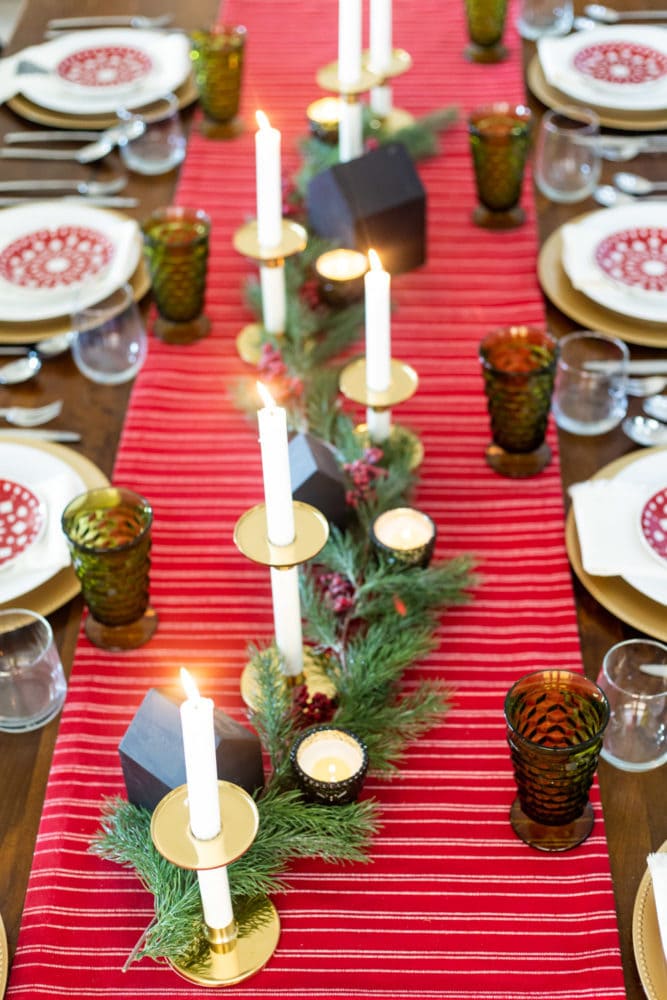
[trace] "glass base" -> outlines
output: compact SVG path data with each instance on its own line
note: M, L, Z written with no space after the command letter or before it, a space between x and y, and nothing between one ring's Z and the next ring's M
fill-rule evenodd
M245 129L243 120L238 116L226 121L216 121L213 119L205 116L200 125L200 131L206 138L220 140L230 140L242 135Z
M17 733L29 732L44 726L54 718L62 709L67 689L62 689L51 703L45 706L43 710L28 717L18 718L5 716L0 718L0 732Z
M525 222L526 216L525 212L521 206L517 205L506 211L494 211L489 209L483 205L477 205L472 214L472 220L474 224L482 228L491 229L510 229L515 228L521 225Z
M510 812L510 822L513 829L519 838L532 847L547 852L562 852L577 846L585 840L591 832L594 822L594 812L591 803L587 803L581 815L570 823L560 826L549 826L530 819L523 811L517 798L512 805Z
M492 46L482 46L472 42L465 49L463 55L467 61L478 63L496 63L505 60L509 54L509 50L503 43L499 42Z
M525 453L509 453L494 443L488 445L485 454L487 463L495 472L510 478L525 478L536 475L550 463L552 456L551 448L544 441L541 446L533 452Z
M191 321L181 322L174 322L159 316L154 323L153 332L159 339L166 343L179 345L188 344L204 338L210 331L210 321L205 315L201 315Z
M158 625L158 614L149 606L143 616L133 623L121 626L108 626L101 623L89 613L85 622L85 632L88 638L92 643L100 648L108 650L127 650L137 648L145 644L154 634Z

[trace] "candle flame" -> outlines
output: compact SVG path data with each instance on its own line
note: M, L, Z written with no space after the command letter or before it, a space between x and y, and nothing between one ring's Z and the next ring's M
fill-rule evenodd
M271 127L270 122L266 114L261 110L257 110L255 115L257 124L260 129L267 129Z
M378 254L374 249L370 248L368 252L368 257L371 269L375 271L379 270L383 270L383 266Z
M270 392L264 384L257 380L256 385L257 391L264 406L272 409L276 407L276 403Z
M181 667L180 672L180 677L181 683L188 699L196 700L200 698L200 693L193 677L185 668Z

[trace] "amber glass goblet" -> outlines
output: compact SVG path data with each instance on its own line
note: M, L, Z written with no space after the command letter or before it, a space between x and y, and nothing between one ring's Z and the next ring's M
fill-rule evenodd
M464 0L468 34L470 43L464 51L464 57L470 61L484 63L496 63L506 58L508 54L506 46L502 43L507 11L507 0Z
M156 336L168 343L187 344L206 336L210 329L210 322L203 312L206 284L209 248L210 219L203 210L179 206L169 206L155 211L142 225L144 241L144 252L152 284L153 295L159 315L153 328Z
M529 149L532 117L530 109L522 105L513 105L506 102L497 102L477 109L468 116L469 135L477 193L479 203L473 213L473 222L483 228L502 229L513 228L525 222L525 213L519 203L522 189L524 172Z
M520 678L507 693L504 707L507 732L518 795L511 808L510 822L517 835L532 847L549 852L568 850L582 842L591 831L595 819L588 795L598 763L604 731L609 718L609 705L601 689L582 675L567 670L553 669L533 672Z
M482 341L479 350L493 441L486 448L486 462L498 473L513 478L521 478L534 475L541 471L551 460L551 450L545 439L554 381L557 356L557 343L546 331L526 326L515 326L494 330Z
M200 29L191 33L191 47L190 56L200 103L205 114L202 130L209 138L229 139L242 131L242 124L236 119L240 102L246 34L246 28L242 26L216 25L209 29Z
M149 606L149 581L152 509L147 500L131 490L111 486L92 490L73 499L63 511L62 527L68 543L74 570L81 585L82 594L89 611L84 628L90 641L101 648L113 650L131 649L143 645L154 633L158 623L157 613Z

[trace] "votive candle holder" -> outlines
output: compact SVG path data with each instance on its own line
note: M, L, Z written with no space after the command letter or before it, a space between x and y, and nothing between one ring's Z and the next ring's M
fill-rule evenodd
M315 268L320 296L332 306L345 306L362 299L364 295L364 276L368 268L368 260L365 254L353 249L339 248L322 253L315 261Z
M306 729L294 742L290 752L290 760L296 781L307 799L325 804L344 804L356 800L361 790L368 768L368 753L365 744L353 733L346 729L323 725Z
M397 507L383 512L374 519L370 529L371 540L376 549L380 552L393 564L404 567L414 566L423 568L427 567L433 555L437 534L435 522L425 513L417 509L409 507Z

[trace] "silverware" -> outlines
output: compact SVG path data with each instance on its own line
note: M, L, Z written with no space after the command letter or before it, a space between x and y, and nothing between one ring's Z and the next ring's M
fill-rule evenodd
M40 371L42 364L41 360L35 351L31 351L26 356L0 366L0 386L12 385L27 381L36 375Z
M667 678L667 665L663 664L640 664L639 667L640 672L656 677Z
M667 375L667 358L631 360L627 363L626 372L629 375ZM618 369L618 362L594 361L587 361L584 367L590 371L614 371Z
M607 24L615 24L621 21L649 20L663 20L667 19L667 10L657 10L653 11L649 10L638 10L619 11L601 4L593 3L584 6L584 13L589 17L599 22Z
M652 418L639 415L624 419L622 426L623 431L632 441L644 447L649 447L667 444L667 425Z
M52 31L66 31L71 29L108 26L125 26L142 29L160 28L172 23L174 14L166 13L155 17L123 15L99 16L63 18L52 19L47 22L47 30Z
M58 416L62 410L63 400L55 400L54 402L37 407L30 407L14 406L0 409L0 416L10 423L20 427L34 427L48 422Z
M0 345L0 356L25 356L36 351L43 358L50 358L58 356L68 350L75 335L73 331L68 331L41 339L29 345Z
M71 179L25 179L0 182L0 193L5 193L27 191L33 192L46 191L75 191L82 195L91 196L102 196L115 194L126 186L128 180L124 175L108 181L87 181Z
M94 141L99 138L101 134L99 130L95 131L61 130L52 129L48 130L15 131L9 132L4 135L4 141L8 144L37 141L75 141Z
M138 199L133 197L107 196L52 196L48 199L27 196L8 196L0 197L0 207L6 207L24 204L33 204L40 200L57 200L79 204L91 205L97 207L121 208L125 209L136 208L139 203Z
M667 151L667 136L663 135L639 136L631 136L593 135L591 136L577 136L575 142L582 145L592 145L596 147L602 157L613 162L620 162L632 159L642 153L657 153Z
M658 375L654 375L641 378L627 378L625 384L627 394L632 397L643 398L654 396L661 393L667 386L667 377Z
M667 422L667 396L659 394L645 398L642 407L645 413L655 419Z
M638 174L627 172L619 172L614 174L613 181L616 187L623 193L643 198L645 196L660 192L667 192L667 182L653 182Z
M10 436L12 437L31 438L48 441L59 442L77 442L81 440L81 434L77 432L65 430L25 429L6 429L0 428L0 437Z
M33 159L75 161L85 165L102 158L121 142L130 141L142 135L146 128L146 123L138 117L112 127L97 135L95 140L75 150L49 149L33 148L29 146L23 147L9 145L0 148L0 158L9 159Z

